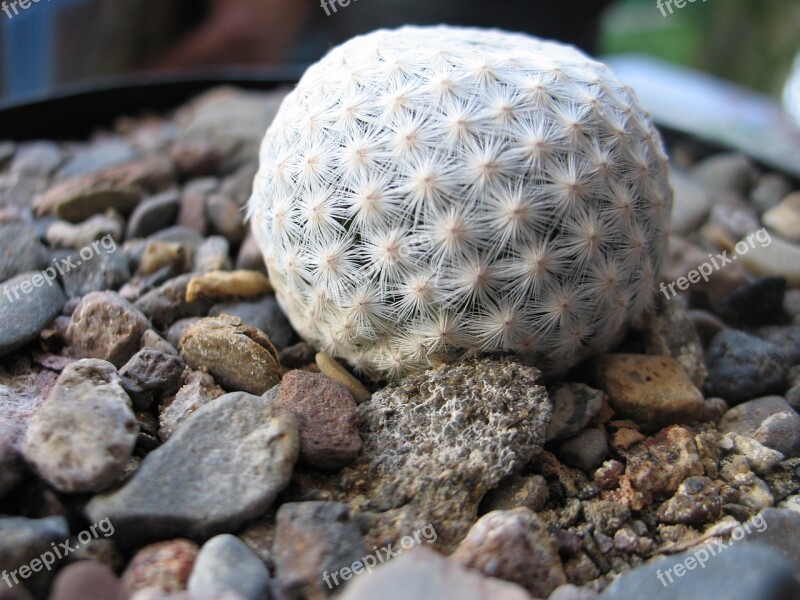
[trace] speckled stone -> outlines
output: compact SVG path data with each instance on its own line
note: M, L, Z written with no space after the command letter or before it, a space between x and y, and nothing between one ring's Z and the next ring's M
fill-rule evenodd
M127 591L134 592L148 588L154 588L167 593L185 590L191 573L198 555L198 546L189 540L178 539L152 544L141 549L135 554L122 575L122 584Z

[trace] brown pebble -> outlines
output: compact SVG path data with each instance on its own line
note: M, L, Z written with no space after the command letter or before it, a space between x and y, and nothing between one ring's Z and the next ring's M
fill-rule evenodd
M207 298L244 297L258 296L272 291L272 287L267 276L260 272L240 270L238 271L213 271L194 278L189 282L186 292L186 302L192 302L200 297Z
M319 368L321 373L343 384L350 392L357 403L360 404L371 399L371 393L365 388L361 382L352 375L334 359L325 353L317 353L315 357L316 363Z

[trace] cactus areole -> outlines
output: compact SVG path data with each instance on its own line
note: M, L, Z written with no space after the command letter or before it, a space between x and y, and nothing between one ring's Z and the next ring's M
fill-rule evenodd
M667 177L667 161L658 133L632 93L604 65L567 46L507 32L439 26L382 30L347 41L310 67L285 101L264 139L248 213L279 301L299 335L319 349L346 360L360 372L391 378L464 356L513 351L547 373L562 371L589 354L607 349L625 323L648 307L665 253L672 196Z

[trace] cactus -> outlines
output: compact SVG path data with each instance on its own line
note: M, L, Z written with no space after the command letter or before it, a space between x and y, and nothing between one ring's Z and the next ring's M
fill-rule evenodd
M667 181L667 162L658 133L632 93L604 65L569 47L520 34L442 26L382 30L347 41L310 67L282 105L264 139L248 213L279 302L300 335L312 345L345 360L362 373L392 378L469 355L512 351L546 372L560 372L590 353L607 350L625 323L648 308L665 251L672 194Z

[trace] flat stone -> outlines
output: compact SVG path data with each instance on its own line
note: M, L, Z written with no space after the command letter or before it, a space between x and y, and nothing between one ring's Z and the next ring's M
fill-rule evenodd
M299 452L299 439L296 422L292 414L274 402L274 397L253 396L245 393L233 393L222 397L196 411L174 433L167 442L147 456L131 479L120 490L93 498L85 509L90 522L108 516L116 528L115 540L124 545L133 546L146 542L182 536L202 540L221 533L234 531L245 522L265 513L281 490L288 484Z
M158 231L174 224L180 208L180 196L177 189L173 189L142 200L133 211L128 220L126 236L127 239L145 238Z
M660 310L647 319L642 329L642 334L644 341L644 350L646 354L668 356L674 359L681 367L695 386L702 389L707 373L705 362L703 345L691 316L676 302L662 301Z
M152 544L141 549L135 554L122 575L122 583L125 590L132 593L143 589L154 588L164 593L176 592L186 590L188 581L196 561L199 549L197 545L191 541L182 539L168 541Z
M560 443L556 453L561 461L570 466L590 472L600 466L608 456L608 442L606 434L601 430L594 428L586 429L575 436Z
M767 447L775 450L787 457L795 457L800 456L800 416L792 408L782 396L768 396L749 401L732 408L723 416L718 425L720 431L724 433L731 432L750 437Z
M41 274L32 272L18 275L0 285L0 358L24 346L38 337L39 333L61 312L67 300L60 286L56 283L45 281Z
M671 168L669 178L670 184L673 190L673 207L670 216L670 231L677 234L686 235L695 231L706 221L711 205L711 201L705 190L692 179L680 171Z
M546 597L559 586L567 582L556 546L544 522L527 508L519 508L508 511L494 511L483 516L473 525L466 537L458 546L449 559L465 567L479 572L488 577L493 577L518 584L523 587L534 597Z
M95 241L107 236L109 240L107 244L114 241L118 242L122 240L124 229L124 221L121 216L113 211L103 214L97 214L78 224L74 224L64 221L58 220L54 222L47 228L46 239L50 246L58 248L68 248L78 250L88 247Z
M789 195L779 204L762 215L762 222L774 232L787 241L795 243L800 243L800 192L796 192Z
M654 431L669 424L688 423L696 420L702 415L704 408L703 395L693 384L679 364L671 357L631 354L609 354L595 358L593 371L598 387L607 394L610 405L622 418L630 418L647 430Z
M544 388L539 385L540 372L511 360L486 359L447 365L412 376L385 387L359 406L358 411L362 450L353 464L334 474L297 473L286 496L294 500L333 500L347 503L356 511L370 514L370 542L377 545L398 541L410 532L431 524L437 533L437 546L451 551L476 520L479 504L488 491L496 487L500 481L517 472L541 451L552 407Z
M792 564L777 552L759 544L732 544L722 552L711 554L718 549L712 545L696 550L654 560L624 573L613 581L600 596L600 600L629 600L633 598L655 598L666 600L684 600L688 598L716 598L728 600L791 600L800 596L800 583L795 579ZM672 581L666 576L668 571Z
M464 568L452 561L446 559L436 552L424 547L419 547L407 552L380 567L370 577L355 577L340 596L341 600L406 600L411 597L417 600L530 600L530 596L524 588L512 583L485 577L472 570Z
M547 390L553 406L553 415L547 431L547 441L551 441L571 437L583 430L600 410L603 403L603 392L581 383L562 382L553 386Z
M72 493L76 492L99 491L109 486L121 476L136 444L138 428L130 403L115 369L110 363L93 358L72 363L63 370L47 399L32 419L21 448L22 454L34 471L60 491Z
M677 491L680 485L687 477L703 475L703 470L698 449L692 433L685 428L678 426L670 426L629 449L627 453L625 475L638 490L654 496L672 494Z
M175 322L183 318L204 316L212 305L207 299L199 298L192 302L186 302L186 290L194 275L186 274L169 280L157 288L140 297L134 305L150 319L154 326L160 329L166 329Z
M785 353L780 347L738 330L725 330L715 336L706 354L709 373L704 389L707 396L720 396L733 405L771 393L783 391L785 376L790 366Z
M361 446L357 423L357 406L350 392L341 384L323 375L296 370L287 373L283 378L276 398L277 402L291 411L297 419L300 438L300 460L309 465L323 469L335 469L345 466L357 456Z
M183 371L186 365L180 357L164 353L148 348L142 348L121 368L119 373L122 379L122 384L137 410L147 410L155 397L163 397L173 395L180 389Z
M264 333L254 328L242 325L240 320L232 317L222 316L213 318L205 318L191 325L182 336L178 347L182 357L192 369L205 368L221 386L231 391L245 391L255 394L262 394L280 382L281 372L277 352Z
M255 302L226 302L214 305L209 312L209 316L218 316L224 314L240 318L243 324L253 327L262 331L267 335L274 346L280 351L288 347L296 339L296 335L285 315L278 304L274 296L268 295ZM311 356L309 362L314 362L314 352Z
M16 224L0 224L0 282L3 282L15 276L33 271L39 271L45 267L47 258L47 251L44 245L40 242L38 234L32 229Z
M360 529L346 505L333 502L288 502L281 505L277 512L274 548L275 569L281 591L287 597L323 598L335 591L337 584L345 583L333 577L343 569L348 568L370 553L362 540Z
M784 278L790 286L794 287L800 285L800 244L795 244L776 237L771 237L768 242L757 239L755 246L750 248L746 254L737 255L738 262L756 275L765 276L779 276ZM746 236L738 243L747 244ZM760 237L765 238L762 233Z
M185 384L179 390L173 399L166 402L162 405L159 415L159 427L158 434L161 441L166 441L174 432L178 426L182 423L194 412L224 394L224 390L215 384L213 377L203 372L193 371L189 375Z
M93 292L83 297L74 312L67 332L67 336L73 350L79 357L106 359L119 369L139 350L142 334L150 328L150 323L143 313L133 305L114 292Z
M229 534L222 534L207 541L201 548L194 565L187 587L189 592L198 594L229 593L234 594L245 600L261 600L269 595L270 579L269 571L257 556L242 542L236 537Z

